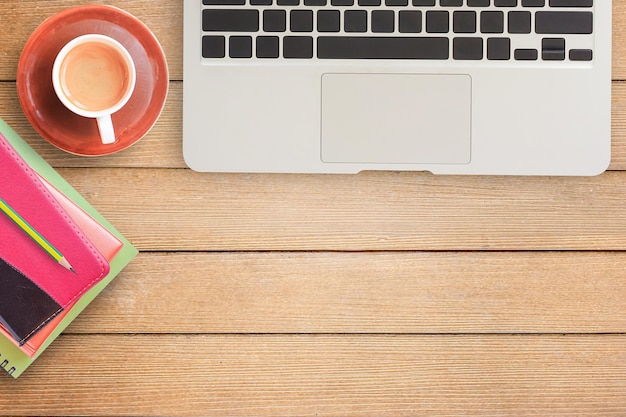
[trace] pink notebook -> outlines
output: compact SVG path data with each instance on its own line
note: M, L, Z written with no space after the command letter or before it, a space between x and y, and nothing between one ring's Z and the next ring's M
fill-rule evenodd
M0 212L0 321L19 344L23 344L43 326L71 305L94 285L108 274L109 265L107 260L57 201L35 172L25 163L4 137L0 134L0 196L36 230L64 255L74 269L75 274L60 265L7 217Z
M115 235L96 221L70 199L57 189L44 178L40 176L41 181L65 210L108 261L111 262L113 259L122 248L123 244ZM59 314L39 330L22 345L18 341L14 339L11 333L0 323L0 332L15 343L26 354L30 357L34 356L49 336L72 308L72 305Z

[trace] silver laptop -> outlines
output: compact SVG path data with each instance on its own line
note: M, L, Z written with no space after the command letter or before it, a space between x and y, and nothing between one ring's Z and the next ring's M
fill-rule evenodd
M183 150L187 166L200 172L356 173L366 170L416 170L444 174L553 175L597 175L606 169L610 160L611 88L611 0L184 0L184 65Z

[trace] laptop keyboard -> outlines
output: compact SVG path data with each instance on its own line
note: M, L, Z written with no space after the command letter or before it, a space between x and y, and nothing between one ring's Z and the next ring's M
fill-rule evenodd
M318 60L347 59L493 61L550 61L554 62L589 61L593 60L593 0L200 0L202 4L202 57L211 60L243 60L247 59L278 60Z

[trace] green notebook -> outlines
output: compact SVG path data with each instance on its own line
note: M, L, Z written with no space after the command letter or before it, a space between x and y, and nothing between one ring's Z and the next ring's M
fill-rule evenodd
M50 334L45 341L32 357L25 353L4 335L0 334L0 368L16 378L22 374L56 338L85 308L119 273L138 253L137 249L121 234L41 157L12 129L0 118L0 131L26 162L40 175L115 236L123 243L122 247L111 261L108 275L81 297L66 314L63 319Z

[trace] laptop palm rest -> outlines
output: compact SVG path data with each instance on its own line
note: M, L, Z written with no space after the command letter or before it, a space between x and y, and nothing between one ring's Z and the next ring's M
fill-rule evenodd
M324 163L361 163L384 164L400 163L415 164L465 164L470 162L471 122L471 79L468 75L372 74L332 74L322 75L321 126L321 158Z

